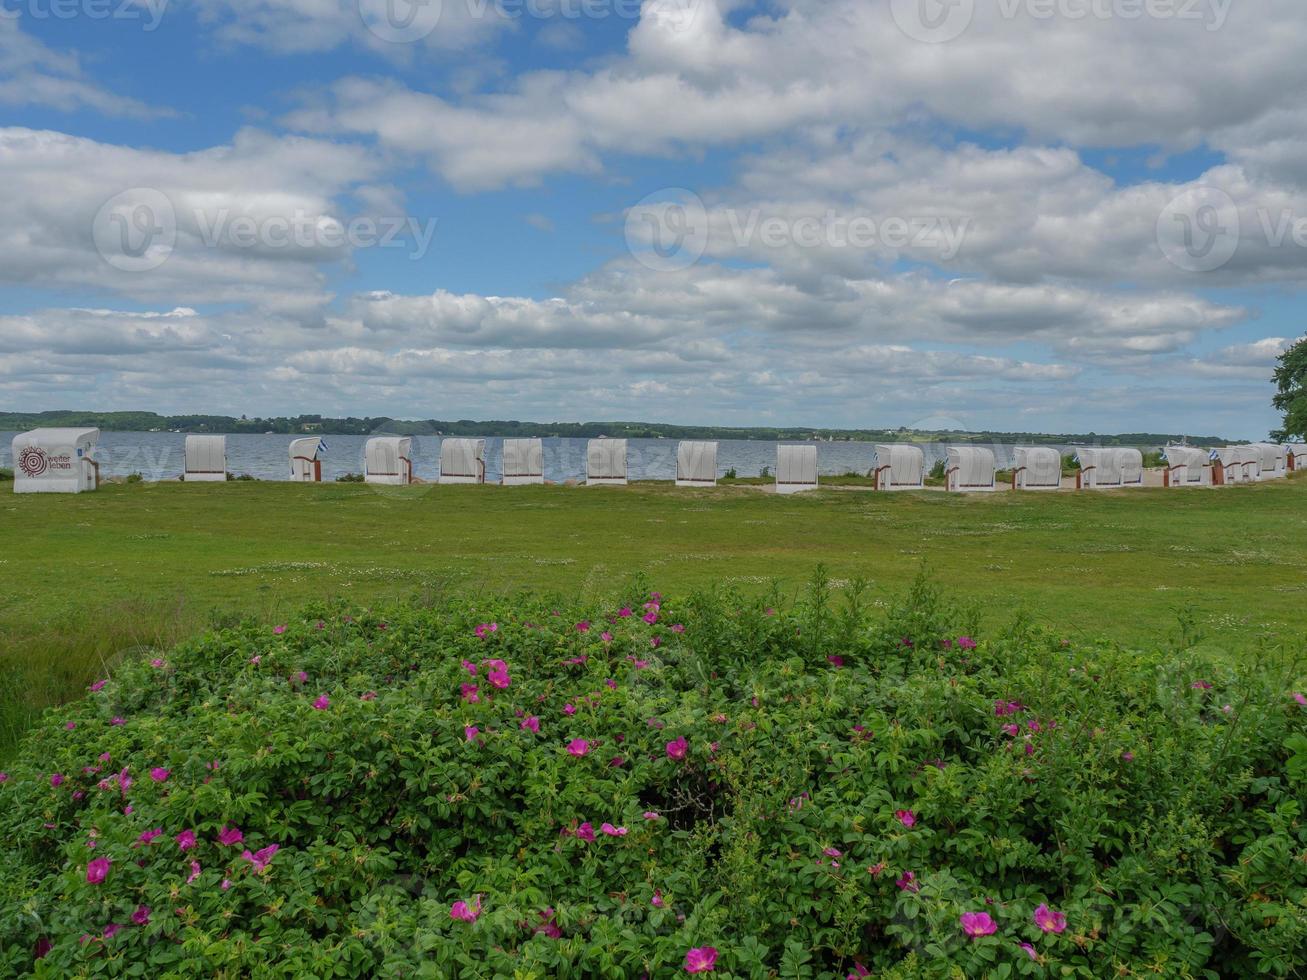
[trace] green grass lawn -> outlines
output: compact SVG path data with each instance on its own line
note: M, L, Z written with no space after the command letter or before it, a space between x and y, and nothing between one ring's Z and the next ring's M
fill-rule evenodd
M115 485L81 496L7 494L0 502L0 751L43 705L67 698L116 657L168 642L218 617L245 614L273 617L309 599L342 596L364 601L439 589L506 591L526 588L604 594L640 570L654 587L672 593L726 581L749 589L796 588L823 562L838 586L860 576L878 596L898 591L924 565L950 593L978 602L984 622L1004 622L1020 610L1073 634L1083 631L1139 642L1177 628L1179 610L1191 608L1196 629L1235 649L1270 632L1285 637L1307 633L1307 478L1260 485L1207 490L955 496L937 492L878 495L854 488L783 497L742 485L697 492L654 483L623 488L310 485L267 483Z

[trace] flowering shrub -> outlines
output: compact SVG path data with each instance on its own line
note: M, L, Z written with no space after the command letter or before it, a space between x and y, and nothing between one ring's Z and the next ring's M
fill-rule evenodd
M1069 643L1023 625L989 638L922 584L880 616L868 614L859 588L836 610L821 579L795 608L725 593L672 602L642 590L605 609L527 600L363 610L321 606L281 625L250 624L198 638L153 661L123 665L76 703L50 713L0 776L0 975L572 977L719 977L1292 976L1307 970L1306 706L1301 656L1271 649L1249 660L1198 649L1145 653L1101 643Z

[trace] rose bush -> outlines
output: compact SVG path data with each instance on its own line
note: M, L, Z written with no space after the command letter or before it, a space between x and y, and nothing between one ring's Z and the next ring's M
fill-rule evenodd
M989 638L924 584L875 613L855 586L837 609L821 577L794 607L724 592L673 601L639 588L607 608L528 598L363 610L321 605L284 624L248 624L199 637L153 660L123 664L78 702L51 712L0 775L0 974L45 976L656 977L701 973L738 977L1291 976L1307 971L1307 837L1303 774L1293 752L1307 734L1306 682L1298 650L1268 648L1255 658L1202 649L1139 651L1054 636L1021 623Z

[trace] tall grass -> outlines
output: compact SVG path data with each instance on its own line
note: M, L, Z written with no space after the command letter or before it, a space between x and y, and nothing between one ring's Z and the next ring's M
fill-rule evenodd
M10 631L0 637L0 699L0 760L9 755L22 735L48 707L66 702L77 696L106 671L127 658L148 656L155 650L165 650L201 627L207 617L183 601L130 601L108 605L79 618L62 617L34 622L29 630L20 634Z

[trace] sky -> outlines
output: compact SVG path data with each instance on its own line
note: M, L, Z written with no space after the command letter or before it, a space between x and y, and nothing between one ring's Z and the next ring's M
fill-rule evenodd
M1302 293L1307 267L1307 4L1256 0L28 0L0 0L0 407L14 412L59 409L535 420L644 420L691 424L957 428L1049 432L1158 432L1260 439L1277 424L1270 379L1277 355L1302 335Z

